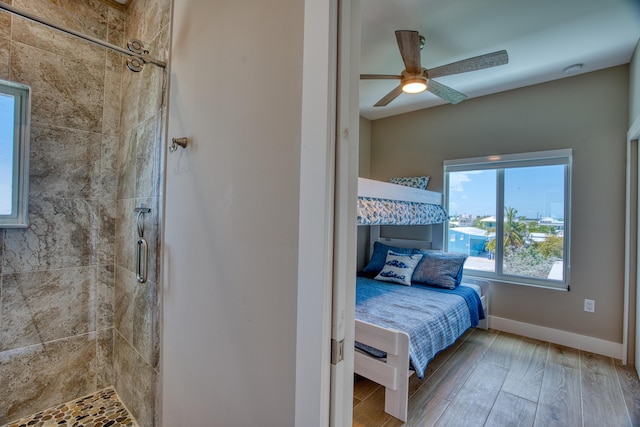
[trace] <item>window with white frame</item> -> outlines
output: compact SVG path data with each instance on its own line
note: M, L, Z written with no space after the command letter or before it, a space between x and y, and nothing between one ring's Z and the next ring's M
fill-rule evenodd
M570 253L570 206L572 150L568 149L538 152L452 160L444 161L445 187L445 202L450 218L445 229L445 241L447 252L465 252L468 256L465 266L465 275L484 277L506 282L569 290ZM456 240L455 235L465 237Z
M28 188L29 130L30 102L30 88L24 85L0 80L0 228L14 228L27 226Z

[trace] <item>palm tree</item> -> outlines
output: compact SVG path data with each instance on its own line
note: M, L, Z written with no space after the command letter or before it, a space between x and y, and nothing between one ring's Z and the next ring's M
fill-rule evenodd
M526 223L517 220L517 209L505 207L504 230L503 229L504 237L503 244L504 249L511 247L515 248L523 246L525 242L525 237L527 234L527 227ZM494 236L492 240L488 241L485 245L486 250L492 253L496 250L496 240ZM495 235L496 231L496 228L492 227L487 229L486 234L488 236Z
M491 254L491 258L493 258L493 253L494 255L496 247L496 243L495 234L494 237L489 241L485 243L485 249ZM491 234L489 233L491 232L487 231L487 235Z
M524 245L526 233L526 223L517 220L517 209L509 207L505 207L504 237L504 247L519 247Z

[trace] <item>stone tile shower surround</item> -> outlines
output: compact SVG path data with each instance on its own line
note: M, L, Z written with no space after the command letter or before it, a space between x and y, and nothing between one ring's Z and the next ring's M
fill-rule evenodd
M0 425L112 385L141 427L157 425L159 353L160 288L158 284L159 225L161 216L161 189L166 75L163 69L148 64L140 74L127 71L120 55L0 11L0 78L30 84L32 91L29 212L30 226L25 229L0 229ZM134 0L125 12L94 0L59 1L51 0L0 0L78 31L123 47L132 36L145 42L156 57L166 58L171 0ZM145 217L145 236L149 243L149 282L138 285L134 271L135 207L143 204L153 211Z

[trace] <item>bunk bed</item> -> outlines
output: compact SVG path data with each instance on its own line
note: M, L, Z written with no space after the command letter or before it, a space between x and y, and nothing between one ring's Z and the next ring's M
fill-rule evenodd
M442 194L421 188L359 178L358 189L358 225L369 225L370 261L356 278L356 308L354 369L356 373L385 387L385 412L403 421L407 422L409 378L415 373L422 379L427 364L437 353L450 345L470 327L487 328L486 313L488 283L462 281L462 263L458 275L443 278L443 283L447 286L454 282L453 289L413 282L415 273L408 284L408 278L382 277L386 256L398 255L398 259L407 260L417 258L416 272L431 268L439 257L448 256L438 251L431 251L431 242L418 240L385 238L380 236L380 225L421 225L438 224L446 221L447 215L442 206Z

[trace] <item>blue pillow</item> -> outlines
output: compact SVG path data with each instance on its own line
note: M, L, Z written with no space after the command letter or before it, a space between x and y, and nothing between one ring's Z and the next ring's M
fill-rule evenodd
M399 283L403 285L410 286L413 272L422 257L422 254L400 254L389 250L387 255L385 264L383 268L375 278L376 280Z
M430 176L421 176L417 177L398 177L390 178L388 182L392 183L407 186L424 190L426 190L430 180Z
M423 252L422 260L417 266L414 271L412 279L412 283L435 286L449 289L453 289L460 284L462 279L464 262L466 261L467 255L463 253Z
M416 249L395 247L389 246L379 242L374 242L374 246L373 253L369 262L362 271L362 273L366 273L364 276L373 277L379 273L384 267L386 260L387 254L389 250L399 254L413 254L418 252Z

